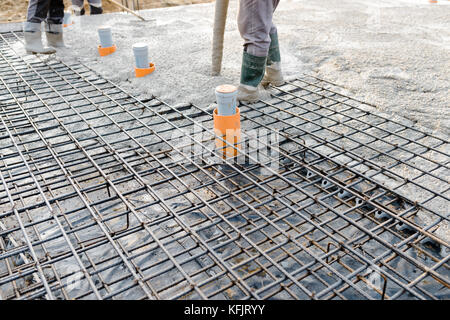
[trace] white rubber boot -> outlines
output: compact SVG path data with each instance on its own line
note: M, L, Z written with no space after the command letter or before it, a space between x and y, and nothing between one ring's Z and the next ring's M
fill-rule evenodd
M63 26L60 24L46 24L46 30L47 42L49 46L56 48L62 48L67 47L64 42L63 35Z
M25 48L28 54L52 54L56 52L54 48L43 46L42 41L42 36L41 38L42 32L40 31L35 31L31 32L24 32L25 44Z
M266 68L264 77L261 83L264 87L267 87L270 83L274 86L281 86L284 82L283 73L282 75L281 67L281 63L279 62L275 62L270 65L267 65Z

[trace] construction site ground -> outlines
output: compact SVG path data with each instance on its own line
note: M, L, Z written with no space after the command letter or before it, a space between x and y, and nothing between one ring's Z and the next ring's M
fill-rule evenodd
M441 299L449 297L449 138L449 3L413 0L383 1L281 1L274 18L279 33L283 69L287 82L279 88L270 88L271 97L254 105L241 104L243 129L265 129L279 136L279 141L265 140L271 152L268 158L244 164L208 162L214 148L211 113L216 85L239 82L242 43L236 23L237 1L231 1L225 39L222 75L211 77L211 47L214 3L140 11L146 22L124 12L77 18L74 25L65 28L65 39L70 48L59 50L56 56L34 57L25 55L19 23L0 25L1 108L0 203L0 298L122 298L325 299L393 298ZM135 78L132 43L146 42L156 71L144 78ZM118 51L108 57L99 57L97 27L110 24ZM81 269L83 286L74 290L66 280ZM194 134L177 135L198 126L209 134L199 138ZM179 148L195 144L193 159ZM369 285L373 273L380 276L378 285ZM275 157L279 160L277 169L271 168L269 160ZM24 228L29 238L19 237Z

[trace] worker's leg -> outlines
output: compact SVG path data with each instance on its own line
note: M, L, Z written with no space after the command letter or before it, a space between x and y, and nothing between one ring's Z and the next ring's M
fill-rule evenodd
M277 86L281 85L284 81L281 69L281 58L279 46L278 35L276 26L273 23L269 34L271 40L269 48L266 66L265 74L263 79L260 83L264 86L271 84Z
M84 4L84 0L72 0L72 7L75 15L77 16L84 15L85 13Z
M276 33L276 28L272 22L273 14L280 0L240 0L238 18L238 27L241 35L244 40L244 47L249 54L260 57L267 56L271 41L269 33Z
M51 0L30 0L29 3L27 13L27 20L24 24L24 28L25 48L28 53L37 53L48 54L56 52L53 48L44 47L42 43L41 34L41 24L47 17L50 6Z
M84 5L84 0L72 0L72 6L76 11L80 11Z
M63 0L51 0L47 19L46 20L46 32L48 43L53 47L65 47L63 39L63 28L64 8L64 4Z
M281 60L280 53L279 49L278 34L276 26L272 23L272 25L269 34L270 39L270 43L268 53L267 64L270 65L275 62L280 62Z
M51 0L30 0L29 3L27 13L27 20L25 24L25 31L36 31L40 30L40 23L46 19L50 5ZM39 24L39 28L38 25L36 25Z
M244 40L244 48L241 73L241 82L239 88L238 99L242 101L247 101L252 102L258 100L259 97L257 88L263 78L265 70L266 62L271 42L271 31L276 33L276 28L272 22L273 13L280 0L240 0L238 18L238 28Z
M64 4L63 0L50 0L50 5L48 13L48 16L46 20L48 24L62 25L64 17Z
M88 2L90 6L90 14L93 15L98 14L102 14L103 12L102 5L102 1L100 0L88 0Z

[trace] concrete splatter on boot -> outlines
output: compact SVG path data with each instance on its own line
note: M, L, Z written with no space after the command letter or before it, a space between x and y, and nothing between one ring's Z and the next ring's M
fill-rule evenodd
M238 88L237 99L237 101L241 101L251 103L253 103L259 100L258 88L246 85L240 84Z
M270 83L274 86L281 86L284 82L283 73L282 75L281 67L281 63L279 62L275 62L266 67L265 74L263 79L260 83L265 87L267 87Z
M277 33L273 33L275 34L270 34L271 42L267 59L267 63L264 77L261 83L266 88L270 83L274 86L279 86L283 84L284 80L283 75L281 69L281 59L279 47L278 37Z
M48 24L47 22L46 27L46 33L47 41L48 45L53 47L56 48L62 48L67 47L64 42L63 35L63 28L62 24Z

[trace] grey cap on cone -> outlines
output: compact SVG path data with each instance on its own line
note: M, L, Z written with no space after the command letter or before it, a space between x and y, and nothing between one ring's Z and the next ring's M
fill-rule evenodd
M215 11L215 16L213 34L212 59L212 75L219 75L221 70L223 51L223 46L225 29L229 0L216 0Z

